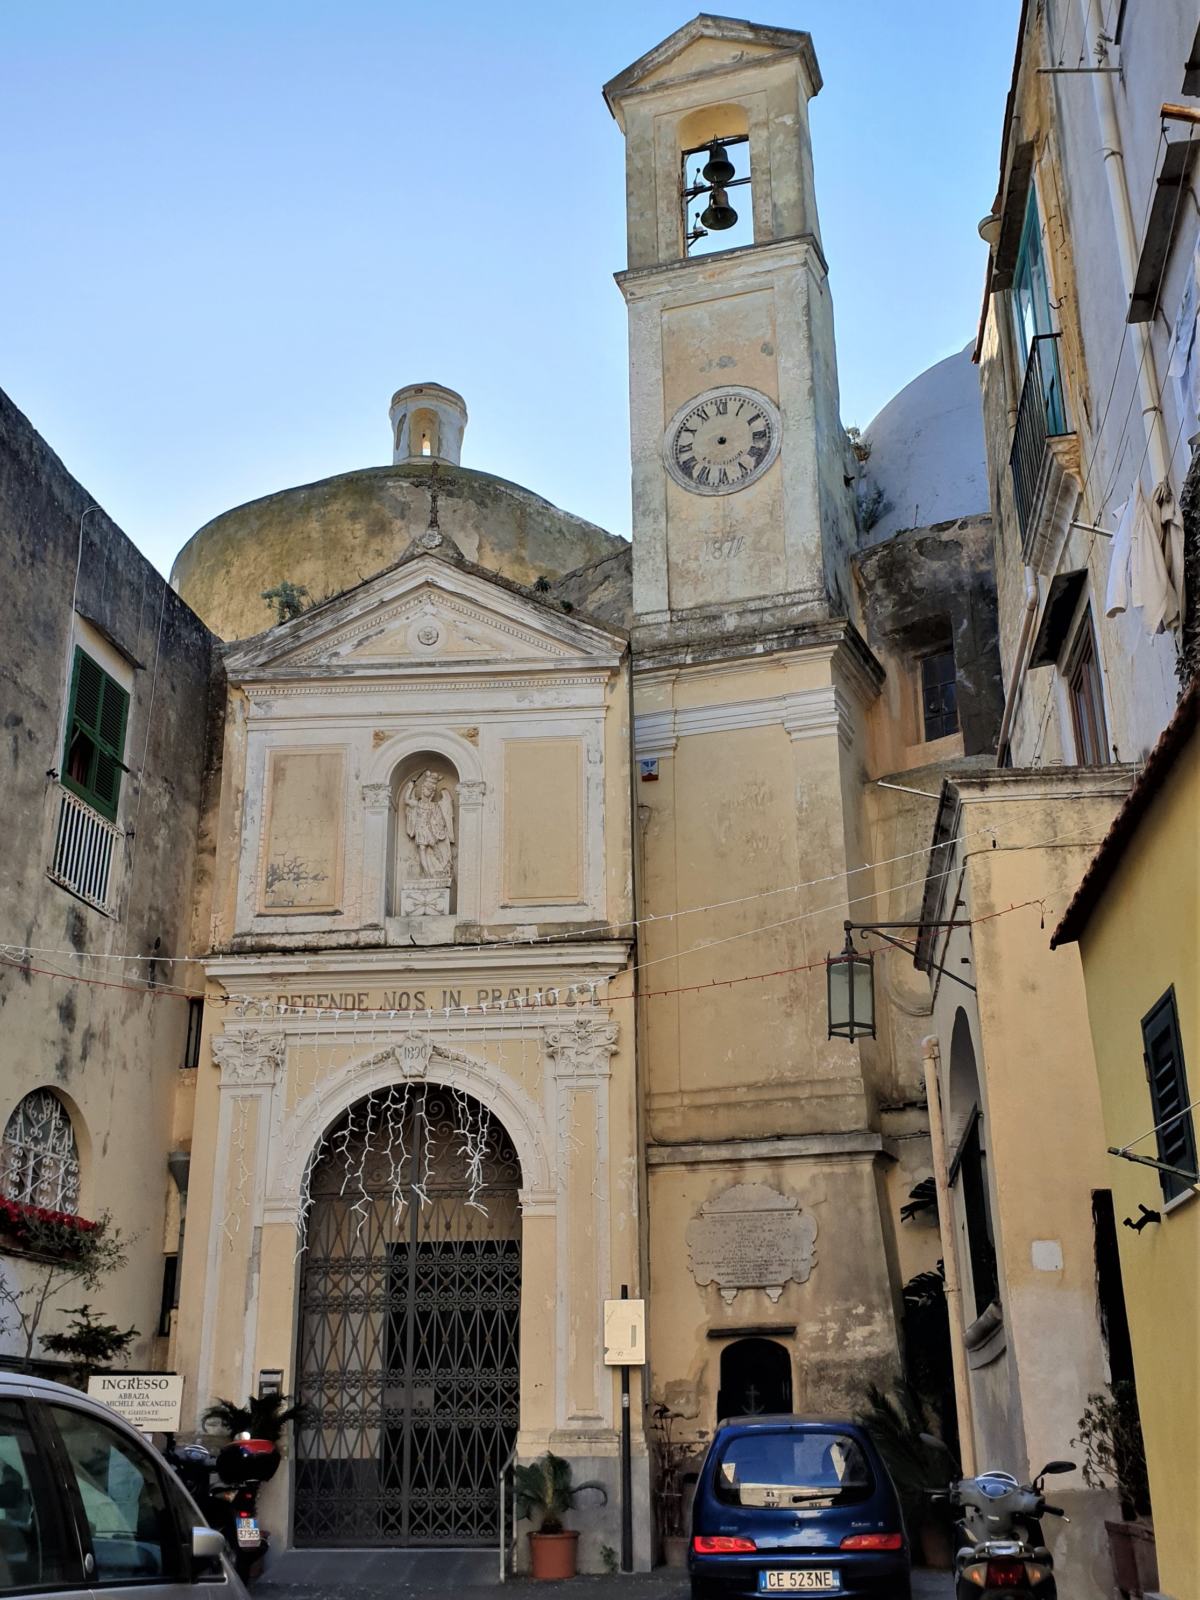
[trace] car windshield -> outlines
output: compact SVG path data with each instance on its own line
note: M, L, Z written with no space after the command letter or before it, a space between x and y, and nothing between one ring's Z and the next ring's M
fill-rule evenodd
M871 1470L859 1443L848 1435L826 1431L792 1429L735 1436L722 1451L714 1479L717 1496L729 1503L762 1508L843 1504L866 1499L875 1487Z

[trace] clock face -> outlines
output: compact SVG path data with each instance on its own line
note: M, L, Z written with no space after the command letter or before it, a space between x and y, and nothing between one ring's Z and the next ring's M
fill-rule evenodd
M758 479L774 462L780 447L780 415L774 403L758 391L741 388L725 388L710 391L685 404L670 421L664 440L664 458L669 474L683 489L702 494L727 494L743 488Z

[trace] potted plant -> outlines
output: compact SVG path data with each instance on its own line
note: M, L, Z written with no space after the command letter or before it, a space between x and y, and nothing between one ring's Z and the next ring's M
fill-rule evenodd
M1098 1489L1115 1488L1121 1504L1122 1521L1105 1521L1114 1576L1119 1589L1129 1596L1139 1596L1158 1589L1158 1574L1143 1437L1134 1383L1123 1379L1110 1385L1107 1392L1089 1393L1086 1409L1078 1422L1079 1436L1071 1441L1083 1448L1083 1478L1089 1487Z
M231 1440L244 1432L256 1439L278 1442L289 1422L303 1428L311 1414L311 1408L302 1402L287 1408L287 1396L279 1393L259 1396L251 1396L243 1406L221 1397L205 1411L202 1420L203 1427L226 1433Z
M564 1528L563 1519L581 1493L595 1489L607 1502L607 1493L601 1482L589 1481L576 1485L572 1484L572 1470L569 1461L548 1452L530 1465L518 1465L514 1472L514 1496L518 1519L535 1521L537 1525L529 1534L532 1578L539 1580L555 1580L574 1577L577 1569L578 1530Z
M651 1439L655 1462L657 1485L655 1508L664 1563L669 1568L680 1569L685 1568L688 1542L684 1519L684 1468L692 1449L691 1445L674 1437L674 1426L682 1416L661 1401L652 1406L651 1421Z
M943 1569L953 1566L952 1519L948 1509L930 1500L929 1491L944 1489L953 1472L953 1459L945 1445L928 1431L926 1408L919 1394L902 1378L897 1378L888 1392L869 1384L866 1404L856 1412L856 1420L870 1432L895 1484L912 1542L924 1565Z

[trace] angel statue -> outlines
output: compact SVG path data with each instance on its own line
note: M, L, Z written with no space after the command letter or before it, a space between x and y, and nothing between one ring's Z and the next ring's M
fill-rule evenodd
M421 877L429 879L448 879L453 868L455 840L452 796L439 774L430 769L425 769L405 784L402 793L407 836L415 841L418 853Z

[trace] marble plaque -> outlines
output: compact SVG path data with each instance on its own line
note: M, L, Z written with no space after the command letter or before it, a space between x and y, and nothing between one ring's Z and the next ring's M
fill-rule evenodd
M810 1213L801 1210L800 1203L763 1184L737 1184L704 1204L686 1229L691 1271L699 1286L716 1283L727 1305L741 1289L762 1289L774 1304L789 1281L806 1282L815 1262L816 1221Z

